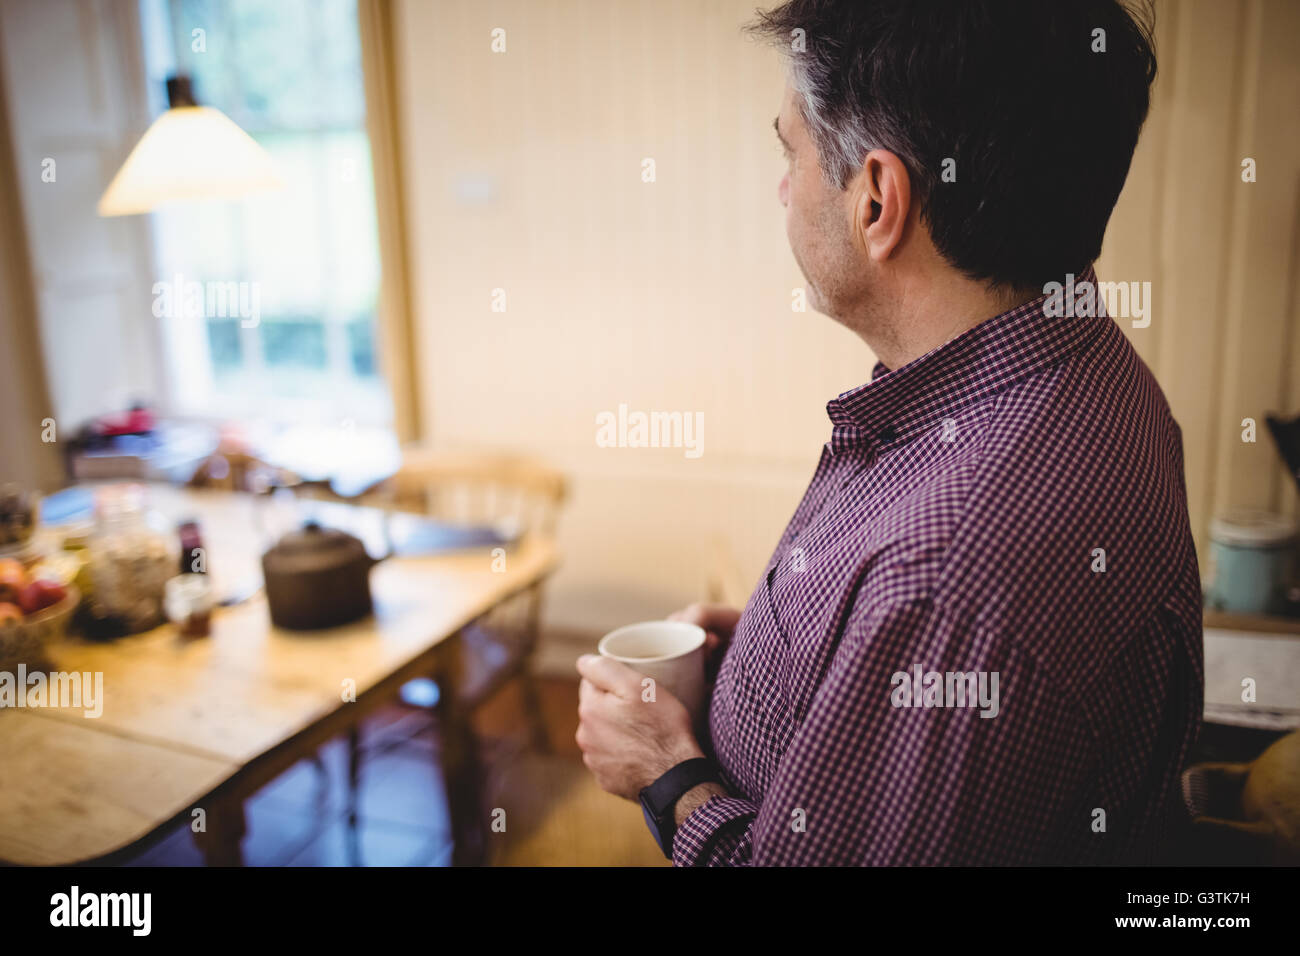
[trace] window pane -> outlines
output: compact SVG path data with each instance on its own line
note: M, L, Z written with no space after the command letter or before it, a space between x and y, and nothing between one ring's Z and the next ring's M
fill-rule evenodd
M183 402L187 412L302 416L310 406L323 418L363 418L378 424L391 422L391 407L378 365L374 332L380 265L355 0L143 0L168 21L175 70L192 75L197 101L223 111L264 147L285 184L282 189L230 201L175 204L154 213L156 249L161 275L170 281L247 285L257 296L256 322L242 324L234 318L205 314L198 338L172 337L172 369L207 369L211 375L187 374ZM151 73L170 72L174 64L153 63ZM275 403L284 396L294 399L292 406Z
M375 339L373 318L369 317L361 321L350 323L347 328L351 361L353 370L356 375L364 377L374 376L378 373L375 352Z
M267 365L272 367L279 366L309 369L324 369L327 363L326 340L326 331L322 322L309 319L271 319L262 323L260 329L263 345L263 353Z
M238 319L209 319L207 323L208 339L213 369L216 374L228 373L241 365L243 360Z

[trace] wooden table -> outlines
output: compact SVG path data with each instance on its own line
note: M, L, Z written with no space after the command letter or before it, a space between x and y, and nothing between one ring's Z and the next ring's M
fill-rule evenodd
M456 699L460 630L504 600L539 584L559 563L552 542L527 538L507 551L504 569L485 551L383 561L371 571L375 616L346 627L304 634L274 629L262 593L214 615L212 636L185 641L171 625L102 645L71 637L49 648L49 671L103 673L102 716L53 707L0 710L0 861L17 864L112 863L128 854L135 845L202 808L207 830L194 834L210 865L239 864L246 798L339 733L353 732L365 716L396 698L402 683L428 675L439 681L442 766L447 785L457 864L479 862L485 824L468 721ZM260 583L260 554L270 539L265 500L219 492L196 492L151 485L152 506L173 521L192 516L200 521L211 575L219 591ZM323 523L345 527L365 540L372 554L383 554L383 512L315 501L310 506Z

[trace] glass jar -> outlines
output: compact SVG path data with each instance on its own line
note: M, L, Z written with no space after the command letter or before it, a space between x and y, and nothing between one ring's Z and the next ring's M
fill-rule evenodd
M88 570L92 585L89 603L90 628L101 636L135 633L157 626L164 618L164 595L167 580L174 576L179 549L172 535L163 530L164 524L147 509L146 489L137 485L103 487L96 494L95 504L96 524L88 545Z

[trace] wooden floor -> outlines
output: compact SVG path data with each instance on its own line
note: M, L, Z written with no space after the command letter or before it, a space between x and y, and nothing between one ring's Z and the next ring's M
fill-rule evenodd
M512 759L499 760L491 784L499 806L507 810L507 832L493 836L499 840L493 860L496 865L545 866L667 866L667 862L647 830L639 805L602 792L583 763L573 736L577 728L577 681L548 679L541 686L552 754L545 756L525 752ZM519 720L514 688L505 689L483 714L481 733L487 739L502 739Z
M358 826L352 829L347 820L347 749L341 738L321 750L322 767L305 760L258 793L247 804L248 832L242 848L248 865L330 866L334 865L423 866L449 865L451 850L447 812L438 766L436 734L411 732L422 725L423 715L395 707L377 714L363 729L363 744L377 752L362 764ZM504 810L504 832L490 833L491 863L506 866L647 866L668 865L645 828L639 806L601 792L582 763L573 736L576 729L577 681L548 678L539 682L552 752L540 755L525 748L517 689L509 685L479 713L476 721L488 763L488 812ZM169 866L203 865L187 826L182 826L131 860L128 865Z

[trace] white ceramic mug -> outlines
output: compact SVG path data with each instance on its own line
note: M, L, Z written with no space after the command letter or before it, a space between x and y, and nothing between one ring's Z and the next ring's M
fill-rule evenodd
M650 621L621 627L604 636L597 647L601 655L619 661L634 670L655 680L657 685L669 691L685 705L695 725L699 725L705 705L705 631L697 625L675 621Z

